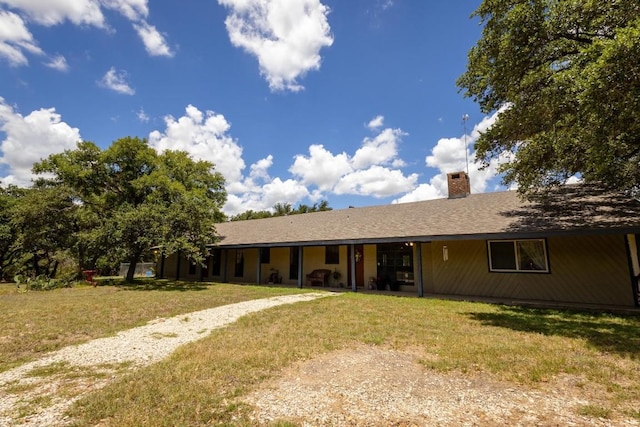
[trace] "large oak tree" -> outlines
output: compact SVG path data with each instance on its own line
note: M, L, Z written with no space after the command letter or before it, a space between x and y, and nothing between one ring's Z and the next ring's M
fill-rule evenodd
M568 177L578 174L587 182L596 182L612 188L638 191L640 181L640 1L633 0L484 0L474 14L484 26L482 37L469 53L467 70L456 82L465 95L477 101L485 114L502 110L494 126L481 135L476 144L478 159L486 164L506 151L511 153L511 160L501 166L505 184L517 183L523 192L533 194L537 190L563 183Z
M78 208L78 234L77 249L81 259L95 261L101 256L130 263L126 279L132 281L136 265L152 246L161 245L167 253L179 252L193 262L202 261L207 252L206 245L216 240L214 224L224 218L221 208L226 199L223 176L213 170L213 165L204 161L195 161L183 152L169 151L159 154L143 139L127 137L119 139L103 151L92 142L80 142L76 149L53 155L34 165L34 172L52 174L39 180L37 185L63 188L71 193Z

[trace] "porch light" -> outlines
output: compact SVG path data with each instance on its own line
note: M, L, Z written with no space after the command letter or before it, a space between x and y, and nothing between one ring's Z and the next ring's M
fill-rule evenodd
M449 254L448 253L448 249L446 245L445 244L442 248L442 251L443 261L448 261Z

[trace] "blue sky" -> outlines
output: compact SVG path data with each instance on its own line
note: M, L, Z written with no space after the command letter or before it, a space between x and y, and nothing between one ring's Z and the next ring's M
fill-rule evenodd
M227 180L228 201L223 210L228 214L271 208L275 203L312 204L325 198L334 209L446 197L446 173L465 169L465 143L474 193L501 189L494 165L481 172L474 163L473 142L496 118L480 114L478 106L460 94L454 82L465 70L467 53L482 34L478 21L468 18L481 1L361 0L193 0L178 2L138 0L0 0L0 181L4 184L29 185L31 164L52 153L74 148L78 140L91 140L103 148L123 136L145 137L156 150L179 149L214 163Z

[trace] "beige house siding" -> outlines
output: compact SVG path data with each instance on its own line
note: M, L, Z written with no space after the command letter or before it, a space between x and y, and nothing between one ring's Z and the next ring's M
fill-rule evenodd
M277 247L275 248L270 248L270 262L268 263L261 264L261 276L260 283L267 283L270 275L275 271L272 270L277 270L278 274L281 278L283 284L296 284L298 280L290 280L289 275L290 247Z
M593 303L606 304L633 305L633 291L625 244L624 235L610 235L604 236L564 238L549 238L549 251L552 256L551 267L553 276L559 289L559 299L569 301L581 301L586 300Z
M363 245L363 251L364 273L364 283L365 289L368 289L370 281L373 280L375 285L375 280L377 277L377 250L375 244L370 244L366 245Z
M487 286L490 279L487 274L487 260L484 240L461 241L431 242L431 266L422 266L427 270L431 270L433 279L433 292L437 294L472 295L480 295L487 291ZM447 261L443 260L443 249L446 245Z
M431 244L431 264L427 255L423 256L424 265L425 292L430 292L429 276L428 269L433 269L433 293L517 299L524 300L540 300L560 302L572 302L634 306L629 268L626 259L624 235L600 235L598 236L581 236L551 237L546 240L551 273L501 273L489 271L486 240L435 242ZM446 244L449 256L448 261L443 261L442 248Z
M227 277L227 281L233 283L257 283L257 266L259 250L254 248L250 248L248 249L232 249L227 251L226 267ZM244 257L244 267L241 276L236 276L235 273L236 258L239 251L241 251ZM224 265L221 266L221 274L224 274Z
M430 242L426 243L421 243L422 279L424 293L435 293L435 290L433 274L433 257L432 248L433 244Z
M339 272L341 276L338 282L346 283L347 277L348 265L347 252L348 248L344 245L339 245L339 264L325 264L325 246L312 246L303 248L303 272L302 283L304 287L306 284L306 275L317 269L326 269ZM329 279L329 284L333 284L334 280L331 276Z

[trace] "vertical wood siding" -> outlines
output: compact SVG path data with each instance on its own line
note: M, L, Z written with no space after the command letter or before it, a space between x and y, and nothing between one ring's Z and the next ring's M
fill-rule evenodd
M486 241L462 241L432 242L431 247L431 260L430 264L427 256L423 256L424 270L432 270L433 286L428 285L429 272L425 271L425 291L433 289L432 293L491 297L527 300L536 300L633 306L633 297L624 239L623 235L602 235L600 236L585 236L551 237L547 239L550 273L498 273L489 271ZM448 246L449 258L447 262L442 260L442 245Z
M432 247L434 244L430 242L426 243L421 243L421 249L422 275L423 289L424 293L435 293L434 281L433 272L433 262Z

